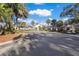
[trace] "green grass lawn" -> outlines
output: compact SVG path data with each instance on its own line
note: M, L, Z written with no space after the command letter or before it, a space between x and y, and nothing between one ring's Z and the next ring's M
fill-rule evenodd
M32 32L36 30L16 30L15 33L21 33Z

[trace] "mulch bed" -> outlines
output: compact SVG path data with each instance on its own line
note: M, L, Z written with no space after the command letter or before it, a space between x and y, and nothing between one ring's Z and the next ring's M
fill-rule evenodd
M12 40L21 34L8 34L6 35L0 35L0 43L6 42Z

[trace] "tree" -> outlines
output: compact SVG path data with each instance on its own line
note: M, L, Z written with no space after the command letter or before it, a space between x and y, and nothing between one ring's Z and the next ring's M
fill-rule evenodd
M71 23L73 22L74 23L79 23L79 4L77 3L75 4L74 4L64 7L63 12L59 15L62 17L70 17Z
M51 22L52 28L55 32L56 31L57 25L57 20L55 19L54 18Z
M57 23L57 31L59 31L59 32L63 31L63 27L62 27L64 23L63 22L62 20L58 20Z
M33 27L36 23L34 20L33 20L31 23Z
M10 31L12 27L11 28L12 22L12 18L11 18L13 13L11 8L8 7L7 4L0 4L0 9L1 13L0 11L0 16L2 20L5 20L7 27L7 29L8 27ZM3 35L5 30L3 29L2 29L3 31Z
M60 21L57 21L57 27L60 27L64 25L62 24L64 24L62 20L58 20Z
M68 20L68 24L71 24L72 25L71 29L72 27L72 32L75 33L75 29L74 24L79 23L79 3L75 3L77 4L73 4L66 7L64 9L60 16L64 16L65 18L65 16L71 18Z
M8 4L10 8L12 8L15 16L17 17L16 20L16 22L18 18L23 17L27 18L28 14L28 12L25 7L24 4L16 3L9 4L11 3Z
M46 22L49 26L51 24L51 20L49 19L47 19Z
M12 18L14 14L17 18L18 19L20 17L26 18L28 14L26 8L25 10L24 4L17 3L13 3L9 4L11 3L6 3L7 4L3 3L3 4L0 4L0 21L2 19L3 21L4 19L8 30L9 31L13 32L13 26L14 26L13 22L13 18ZM3 32L4 32L4 31L3 30Z
M26 22L20 22L20 25L18 26L22 27L26 27L27 26Z
M57 23L56 19L54 19L51 21L51 25L56 26L56 21Z

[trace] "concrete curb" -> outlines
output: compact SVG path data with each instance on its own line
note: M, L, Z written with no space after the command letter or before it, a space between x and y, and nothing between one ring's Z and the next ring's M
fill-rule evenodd
M10 41L2 43L0 43L0 46L11 43L14 41L12 40L10 40Z

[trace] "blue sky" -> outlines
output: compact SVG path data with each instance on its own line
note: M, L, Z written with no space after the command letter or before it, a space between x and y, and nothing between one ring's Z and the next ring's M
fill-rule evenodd
M33 20L39 23L44 23L48 18L53 19L55 19L60 20L61 18L60 19L60 14L63 10L64 7L71 4L67 3L28 3L24 5L26 6L25 7L28 9L29 15L26 21L30 23L32 20Z

